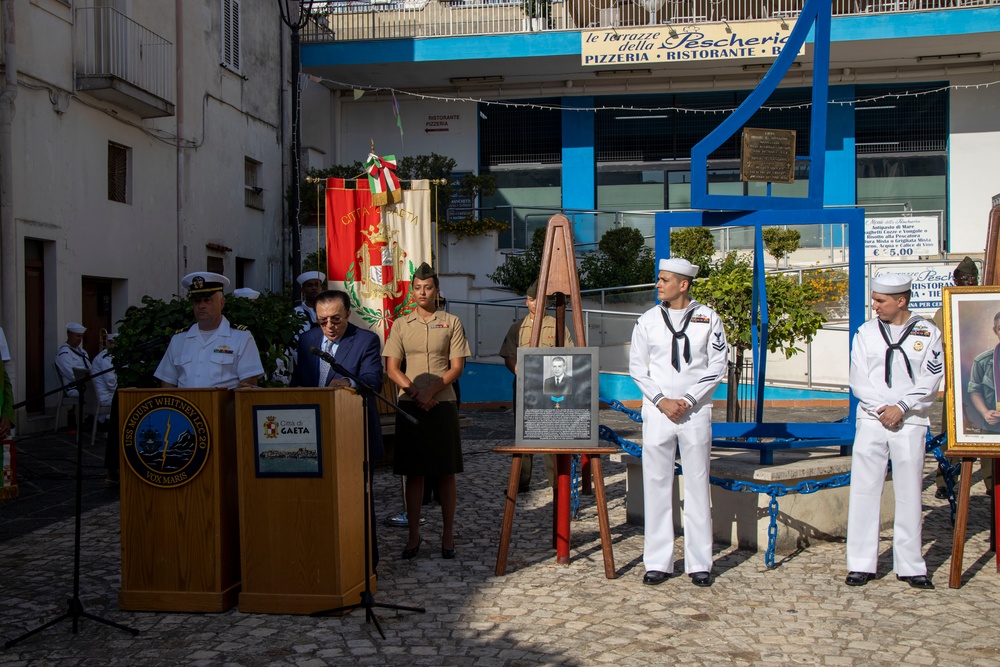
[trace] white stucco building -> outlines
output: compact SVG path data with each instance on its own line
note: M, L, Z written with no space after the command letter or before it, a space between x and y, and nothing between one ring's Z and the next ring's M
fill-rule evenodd
M18 401L58 387L51 365L68 320L88 326L85 346L95 355L101 329L111 330L130 305L139 305L144 295L165 299L180 291L179 278L192 270L211 270L226 274L236 286L278 290L289 277L281 275L285 248L283 193L288 156L288 32L281 22L276 3L233 0L3 0L3 65L5 76L0 107L0 305L0 322L11 348L10 372ZM33 420L22 413L18 421L23 432Z

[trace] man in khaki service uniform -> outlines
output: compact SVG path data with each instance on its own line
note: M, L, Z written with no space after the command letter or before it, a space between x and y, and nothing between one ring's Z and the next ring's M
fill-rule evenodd
M953 273L953 281L955 286L961 287L978 286L979 272L977 265L970 257L966 256L957 266ZM983 459L981 463L982 476L988 494L992 493L993 482L993 467L991 459ZM947 489L943 474L939 469L936 476L936 485L935 498L942 499L947 499ZM943 306L934 313L932 321L940 331L944 332L944 310ZM942 425L946 426L947 422L946 415L946 405L942 404ZM948 439L945 440L942 446L942 452L947 452Z
M514 374L513 387L514 406L516 411L517 381L517 348L529 346L535 313L537 306L537 280L528 287L525 301L529 314L519 322L513 323L509 329L499 352L499 356L503 357L506 367ZM556 346L556 319L550 315L543 315L539 347L550 348ZM519 483L519 491L524 492L529 490L533 466L533 454L523 454ZM546 474L551 487L555 488L555 455L544 455ZM573 347L575 343L567 327L564 336L564 347ZM515 412L515 425L517 420Z

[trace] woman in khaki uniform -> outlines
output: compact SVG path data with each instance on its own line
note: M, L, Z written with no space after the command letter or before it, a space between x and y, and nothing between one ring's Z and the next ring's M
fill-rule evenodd
M425 477L438 477L438 496L442 510L443 527L441 541L442 558L455 558L454 525L457 492L455 474L464 471L455 391L452 385L463 373L465 358L471 353L461 322L456 316L437 310L439 291L438 276L425 262L416 270L411 287L417 306L411 313L395 321L383 351L388 376L401 388L399 398L403 409L416 416L419 422L415 425L397 416L394 473L406 476L405 494L409 533L407 544L400 557L411 560L419 553L420 523Z

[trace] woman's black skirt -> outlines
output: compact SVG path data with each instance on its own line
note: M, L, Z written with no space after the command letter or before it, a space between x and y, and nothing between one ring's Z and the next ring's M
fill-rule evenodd
M452 401L441 402L429 411L420 410L413 401L403 401L399 404L419 420L419 424L413 424L397 413L396 422L393 473L410 476L439 476L463 472L460 431L457 404Z

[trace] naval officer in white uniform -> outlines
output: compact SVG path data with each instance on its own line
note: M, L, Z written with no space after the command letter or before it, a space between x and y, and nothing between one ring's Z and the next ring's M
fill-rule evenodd
M257 347L251 334L242 327L233 327L221 313L225 302L222 292L229 284L229 280L220 274L206 272L190 273L182 279L182 286L187 289L197 322L188 329L173 336L166 352L154 374L164 388L233 388L239 385L255 385L264 372Z
M877 571L880 520L879 509L888 460L892 461L895 498L895 514L893 534L893 567L899 579L920 590L933 588L922 554L922 484L926 434L929 424L928 411L936 398L943 374L942 334L931 322L909 311L910 279L890 273L870 279L872 309L877 316L860 326L853 339L849 380L851 389L859 401L853 450L847 540L847 586L863 586Z
M699 268L684 259L660 259L656 290L660 304L645 312L637 321L631 340L630 374L642 391L643 444L642 453L645 528L644 563L646 571L643 582L650 585L660 584L672 575L674 564L674 537L672 507L675 456L679 446L684 477L684 500L685 570L696 586L712 585L712 531L709 482L712 393L726 374L728 359L726 338L721 320L712 309L690 298L689 288Z

